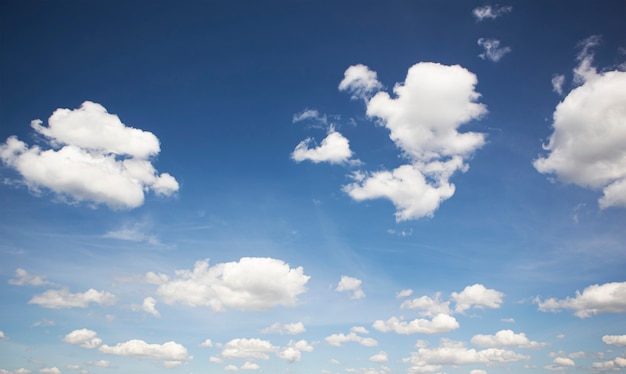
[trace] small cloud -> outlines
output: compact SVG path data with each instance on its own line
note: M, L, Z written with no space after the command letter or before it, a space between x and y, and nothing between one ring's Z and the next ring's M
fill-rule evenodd
M301 322L292 323L286 324L275 323L268 327L261 330L261 333L267 334L268 333L277 333L281 335L286 334L291 335L295 335L303 333L306 331L304 324Z
M365 297L365 294L361 288L362 281L356 278L351 277L342 275L340 280L335 290L339 292L352 292L351 299L360 299Z
M566 309L574 311L574 315L582 319L605 313L626 313L626 282L613 282L605 284L588 286L581 292L576 290L576 296L572 298L568 297L562 300L551 298L542 301L538 296L534 301L538 306L538 309L543 312L557 312L561 310Z
M313 138L308 138L300 142L291 154L291 158L298 163L307 160L314 163L327 162L333 164L339 164L348 163L353 154L350 148L348 139L331 127L326 138L324 138L319 146L315 147L310 146L313 142Z
M116 301L116 296L108 292L91 289L83 293L71 293L66 289L61 289L59 290L48 290L41 294L35 296L29 300L28 304L35 304L45 308L54 309L77 308L85 308L92 303L103 305L113 305Z
M551 81L553 89L553 91L559 94L559 95L563 95L563 85L565 81L565 76L561 74L556 74L558 75L554 75Z
M602 341L606 344L621 347L626 347L626 335L606 335L602 337Z
M207 339L202 343L199 345L202 347L213 347L213 343L212 343L211 339Z
M386 352L385 351L381 351L376 354L370 357L369 360L370 361L378 363L388 362L388 356Z
M33 327L42 327L55 326L55 321L46 319L45 318L41 320L37 322L36 322L31 326Z
M513 10L511 6L492 6L488 5L486 6L474 8L472 12L477 21L480 22L486 19L495 19L509 13Z
M502 318L501 320L502 322L511 323L515 323L515 319L513 318Z
M48 281L44 277L37 275L30 274L25 270L21 268L17 268L15 272L15 278L9 280L8 283L12 285L22 286L26 285L33 286L38 286L53 285L53 283Z
M396 294L396 298L403 298L408 297L412 295L413 291L412 289L405 289L400 291Z
M483 47L484 51L483 53L479 54L479 57L483 59L489 60L493 62L497 62L508 53L512 51L510 47L501 47L499 40L491 38L479 38L477 42L479 46Z

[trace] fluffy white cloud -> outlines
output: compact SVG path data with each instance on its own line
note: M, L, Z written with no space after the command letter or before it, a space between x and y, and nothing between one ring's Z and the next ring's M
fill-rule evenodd
M7 338L6 337L3 331L0 331L0 340L3 339Z
M238 262L221 263L210 267L208 260L197 261L193 270L177 270L176 278L160 285L156 291L166 304L178 303L192 307L207 306L216 311L220 311L230 308L245 310L266 310L278 305L291 306L297 304L297 296L306 291L306 284L311 277L304 275L302 267L290 268L288 264L280 260L269 258L249 258L245 257Z
M606 344L617 346L626 346L626 335L606 335L602 337L602 341Z
M211 339L207 339L202 343L199 345L202 347L213 347L213 341L212 343Z
M556 74L558 75L554 75L551 81L553 89L553 91L561 95L563 94L563 86L565 82L565 76L561 74Z
M512 10L512 6L492 6L489 5L485 6L474 8L472 12L474 16L479 22L488 19L495 19L503 15L510 13Z
M75 345L78 345L84 348L92 349L101 346L102 340L96 337L97 333L94 331L86 329L79 329L71 332L66 335L63 339L64 342Z
M422 373L437 372L441 371L443 365L459 366L473 364L489 364L513 362L530 359L530 356L522 355L509 350L490 348L482 350L468 349L464 343L453 341L446 339L442 339L440 346L433 348L421 348L416 352L411 353L411 357L403 359L403 362L410 363L409 373Z
M300 340L296 342L292 341L289 342L288 346L280 350L277 354L280 358L290 363L302 360L301 359L302 352L312 352L314 347L305 340Z
M599 285L591 285L584 289L582 293L577 290L574 298L567 297L561 300L550 298L543 301L537 297L536 302L540 311L547 312L549 311L554 312L564 309L573 310L575 315L580 318L586 318L603 313L626 313L626 282L615 282Z
M556 175L562 182L575 184L586 188L603 190L603 196L598 200L601 208L616 206L626 207L626 92L623 88L626 84L626 72L617 70L598 73L592 65L593 56L589 50L598 43L598 38L592 37L583 42L583 48L578 58L580 63L574 72L576 81L582 84L570 92L557 106L553 115L553 130L548 143L544 148L548 152L547 156L536 159L533 164L540 173Z
M169 365L175 366L184 361L190 360L194 357L188 355L188 351L184 346L173 341L170 341L163 344L149 344L142 340L134 339L112 346L104 345L100 346L99 351L106 354L138 358L150 358L162 360Z
M618 371L623 369L626 368L626 358L618 357L615 358L615 359L607 361L601 362L595 362L591 365L593 369L602 370L607 370Z
M34 286L38 286L51 285L52 283L46 280L42 276L30 274L25 270L21 268L17 268L15 272L15 278L9 279L8 283L12 285L22 286L27 285Z
M360 299L366 297L361 287L362 281L356 278L351 277L342 275L340 280L335 290L341 292L352 292L351 299Z
M451 311L449 307L450 301L444 302L440 300L441 294L437 293L434 299L427 296L423 296L412 300L407 300L402 303L401 306L402 309L416 309L421 310L420 314L424 316L432 317L438 314L451 314Z
M300 334L306 331L304 324L302 322L293 323L285 324L275 323L265 329L261 330L261 333L277 333L283 335L283 334L294 335Z
M357 201L381 198L389 199L396 207L396 221L402 221L432 215L442 202L454 195L455 187L447 181L455 172L468 170L464 160L485 143L484 134L472 132L459 133L458 128L463 124L480 117L487 112L485 106L475 101L481 96L474 89L477 82L476 75L461 67L422 62L410 67L404 83L395 85L393 98L386 92L380 91L367 102L367 116L378 119L390 132L390 138L410 162L391 171L384 170L354 174L354 183L344 186L343 190ZM375 75L369 74L370 80L375 79Z
M329 344L333 346L341 346L342 343L351 342L355 342L364 346L369 347L377 346L379 344L375 339L358 335L358 333L367 333L367 330L364 331L359 328L355 329L353 328L351 332L347 335L342 333L338 334L333 334L325 338L325 341Z
M78 202L85 201L106 205L113 209L131 209L144 204L144 191L151 190L158 195L171 195L179 189L178 182L168 173L158 174L149 158L157 155L160 150L159 142L154 134L124 125L116 115L109 114L101 104L85 101L78 110L57 109L48 120L48 126L43 126L40 120L31 121L31 127L44 138L50 149L45 150L37 145L31 147L14 136L9 137L0 147L0 159L7 165L17 170L31 189L37 190L41 187L49 189L62 196Z
M226 371L231 372L237 371L240 369L236 366L231 364L224 367L225 372Z
M472 344L483 347L500 347L523 348L541 348L547 344L529 340L523 332L518 334L508 329L499 331L494 335L486 335L478 334L472 337L471 342Z
M361 64L357 64L349 67L344 73L344 78L340 83L338 87L340 91L349 91L352 95L352 99L357 99L361 98L367 100L375 92L383 88L382 84L378 81L376 72L371 70L366 66Z
M451 297L455 302L455 312L461 313L471 308L492 308L496 309L500 307L504 294L493 289L487 289L483 284L473 284L475 285L465 287L463 291L459 293L453 292Z
M160 317L160 313L156 310L155 306L156 304L156 300L152 297L146 297L143 302L142 307L143 310L157 318Z
M260 368L260 366L258 364L249 362L245 362L240 368L242 370L259 370Z
M575 366L575 362L572 359L564 357L556 357L553 362L555 365L564 366L570 367Z
M60 374L62 373L61 370L56 367L52 367L50 368L43 368L39 370L40 373L51 374Z
M457 320L452 316L445 314L438 314L431 319L415 319L409 322L403 320L396 317L390 317L387 321L379 320L375 321L372 326L375 329L382 332L387 332L392 331L399 334L413 334L417 333L426 334L432 334L445 333L456 329L460 326Z
M257 359L261 359L265 360L269 359L269 353L275 353L279 348L274 346L268 341L254 338L252 339L238 338L237 339L233 339L225 344L222 351L222 356L227 359L238 358Z
M113 305L116 301L116 297L111 293L103 291L98 291L94 289L90 289L83 293L71 293L66 289L59 290L48 290L41 294L35 296L27 303L31 304L35 304L45 308L53 309L72 308L85 308L91 303L103 305Z
M369 360L370 361L378 363L388 362L388 356L386 352L385 351L381 351L376 354L370 357Z
M324 138L319 146L313 148L309 148L313 140L312 138L308 138L300 142L291 154L292 159L297 162L308 160L314 163L327 162L334 164L345 163L349 161L353 154L350 148L348 139L331 127L326 138Z
M493 62L497 62L508 53L512 51L510 47L501 47L499 40L491 38L479 38L476 43L483 48L484 52L478 55L480 58L492 61Z

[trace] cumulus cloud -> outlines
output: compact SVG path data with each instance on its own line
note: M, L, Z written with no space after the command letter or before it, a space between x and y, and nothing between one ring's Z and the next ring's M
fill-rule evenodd
M26 285L33 286L40 286L50 285L54 284L44 279L44 277L37 275L30 274L25 270L21 268L17 268L15 272L15 278L9 279L8 283L12 285L22 286Z
M617 70L598 73L593 64L593 55L590 49L599 43L599 37L592 37L583 41L578 59L580 64L574 69L574 81L581 84L569 92L565 98L557 105L553 115L553 132L544 148L549 154L537 158L533 163L536 170L543 174L555 175L562 182L575 184L585 188L604 191L599 201L600 208L626 206L626 92L622 89L626 84L626 72Z
M32 121L31 126L44 141L46 149L36 145L30 146L13 135L0 145L0 160L21 174L25 184L31 189L37 191L41 188L45 188L73 202L87 202L106 205L112 209L133 209L144 203L144 192L150 190L159 195L170 196L180 188L176 179L167 173L158 174L150 159L160 152L159 139L152 133L124 125L116 115L110 114L101 104L85 101L78 110L58 109L49 117L47 128L40 119Z
M305 340L301 340L297 341L289 341L288 346L282 349L277 353L278 357L279 357L289 363L300 361L301 359L302 352L312 352L314 347Z
M369 360L370 361L378 363L388 362L388 356L386 352L385 351L381 351L376 354L370 357Z
M618 371L626 368L626 358L616 357L615 359L602 362L595 362L591 365L593 369L605 371L606 370L614 371Z
M484 52L478 55L480 58L492 61L493 62L497 62L503 58L507 53L511 52L511 48L509 47L500 46L500 41L496 39L492 38L479 38L476 43L483 48Z
M360 299L366 297L361 287L362 281L356 278L351 277L342 275L340 280L335 290L339 292L352 292L351 299Z
M426 334L434 334L445 333L456 329L460 326L457 320L452 316L445 314L437 314L431 319L415 319L409 322L403 320L396 317L390 317L387 321L379 320L375 321L372 326L375 329L382 332L387 332L392 331L398 334L413 334L417 333Z
M408 373L420 373L441 372L443 365L454 366L459 366L475 364L492 364L513 362L530 359L530 356L518 354L513 351L494 348L490 348L482 350L468 349L464 343L446 339L442 339L440 346L432 348L421 348L416 352L411 352L411 357L403 359L403 362L411 364Z
M626 346L626 335L606 335L602 337L602 341L606 344L623 347L621 346Z
M448 180L455 172L468 170L464 160L485 143L484 134L472 132L459 133L458 128L463 124L479 118L487 112L484 105L476 102L481 95L473 89L477 83L476 76L460 66L448 66L435 63L420 62L409 69L404 83L396 84L393 90L395 98L382 90L366 101L368 117L378 119L390 132L389 136L409 162L391 171L361 172L353 174L353 182L342 189L357 201L382 198L389 199L396 207L396 220L401 221L431 216L443 201L451 197L456 189ZM371 80L376 77L370 74Z
M283 335L283 334L294 335L300 334L306 331L304 324L302 322L283 324L277 322L266 328L260 331L263 333L277 333Z
M78 345L84 348L91 349L97 348L101 345L102 341L100 338L97 338L97 333L94 331L86 329L79 329L71 332L66 335L63 339L63 341L69 344Z
M371 70L366 65L358 64L349 67L344 73L344 78L340 83L338 87L340 91L348 91L352 94L352 99L359 99L359 98L367 100L373 93L378 91L383 88L382 84L378 81L376 72Z
M379 344L375 339L358 335L359 334L366 334L369 332L367 330L361 327L356 327L351 329L351 332L347 335L342 333L338 334L333 334L325 338L325 340L329 345L336 346L341 346L341 344L348 342L355 342L364 346L369 347L377 346Z
M306 284L311 277L304 275L302 267L292 268L283 261L271 258L250 258L246 257L237 262L221 263L210 267L208 260L196 261L193 270L178 270L175 278L161 284L156 291L166 304L181 304L193 307L206 306L215 311L222 311L226 309L255 310L266 310L279 305L286 306L293 306L297 304L297 297L306 291Z
M251 339L237 338L226 343L223 348L222 352L222 356L227 359L239 358L250 359L261 359L265 360L269 359L269 354L277 351L278 347L273 346L270 341L255 338Z
M538 305L539 310L545 312L556 312L565 309L574 311L574 315L580 318L585 318L604 313L626 313L626 282L615 282L599 285L592 285L585 288L582 293L578 289L574 298L569 297L560 300L555 298L550 298L542 301L539 297L533 301Z
M486 19L495 19L509 13L513 10L511 6L493 6L487 5L480 7L474 8L472 12L474 16L478 22L482 21Z
M249 362L245 362L240 368L240 370L259 370L260 368L260 366L258 364Z
M86 308L89 304L93 303L101 305L113 305L116 301L116 296L110 293L103 291L98 291L94 289L90 289L83 293L71 293L66 289L61 289L59 290L48 290L41 294L35 296L29 300L28 304L35 304L45 308L53 309L76 308Z
M404 301L401 305L401 309L416 309L420 310L420 314L424 316L432 317L438 314L451 314L451 311L449 307L450 301L445 302L441 301L441 294L437 293L434 299L427 296L424 296L410 300Z
M455 292L452 293L451 298L456 302L455 309L455 313L462 313L471 308L489 308L496 309L500 307L504 294L494 289L487 289L483 284L473 284L475 285L465 287L463 291L459 293Z
M160 313L156 310L155 305L156 307L156 300L152 297L146 297L143 302L142 307L143 310L157 318L160 317Z
M326 138L324 138L319 146L315 147L309 147L314 139L308 138L299 143L291 154L292 159L297 162L308 160L314 163L327 162L334 164L339 164L348 162L353 154L349 145L349 140L340 133L331 127Z
M99 346L99 352L107 354L138 358L151 358L164 361L164 364L171 367L176 366L185 361L191 360L193 357L188 355L188 351L184 346L173 341L170 341L163 344L150 344L142 340L134 339L113 346L103 345Z
M472 344L483 347L493 347L498 348L502 347L521 348L540 348L545 346L547 344L529 340L524 333L519 333L519 334L507 329L498 331L495 335L486 335L478 334L473 336L471 340Z

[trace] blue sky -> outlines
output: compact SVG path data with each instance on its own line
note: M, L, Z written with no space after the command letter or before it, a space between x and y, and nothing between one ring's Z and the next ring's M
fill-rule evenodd
M242 371L274 373L443 373L626 372L626 26L624 1L514 1L501 3L441 1L275 1L271 2L75 1L5 1L0 4L0 270L0 373L216 373Z

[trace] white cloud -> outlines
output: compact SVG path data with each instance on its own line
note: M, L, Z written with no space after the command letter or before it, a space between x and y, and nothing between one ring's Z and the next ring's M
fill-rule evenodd
M431 319L415 319L409 322L403 320L396 317L390 317L387 321L379 320L375 321L372 326L375 329L382 332L387 332L392 331L398 334L413 334L417 333L424 334L434 334L445 333L456 329L460 326L457 320L452 316L445 314L438 314Z
M156 304L156 300L152 297L146 297L143 302L142 307L144 311L152 315L157 318L160 317L160 313L156 310L155 306Z
M318 110L312 109L307 109L299 113L294 115L292 121L294 123L305 121L312 121L317 122L323 125L328 125L328 119L326 115L320 114Z
M437 372L441 371L443 365L460 366L474 364L492 364L513 362L530 359L530 356L518 354L512 351L494 348L490 348L482 350L469 349L461 342L452 341L447 339L442 339L440 346L433 348L421 348L416 352L411 353L411 357L403 359L403 362L413 365L409 368L409 373L422 373Z
M563 85L565 81L565 76L561 74L556 74L558 75L554 75L551 81L553 89L553 91L561 95L563 94Z
M621 347L626 346L626 335L606 335L602 337L602 340L605 344L617 346Z
M492 61L493 62L497 62L508 53L512 51L510 47L501 47L499 40L491 38L479 38L476 43L483 48L484 52L478 55L480 58Z
M168 362L168 365L174 365L178 362L191 360L193 357L188 355L187 349L183 346L173 341L170 341L163 344L149 344L142 340L134 339L112 346L104 345L100 346L99 351L106 354L138 358L152 358Z
M71 332L66 335L63 339L63 341L69 344L78 345L84 348L91 349L97 348L101 345L102 341L101 339L96 337L97 333L94 331L86 329L79 329Z
M254 359L261 359L265 360L269 359L269 353L275 353L279 348L274 346L268 341L254 338L252 339L238 338L237 339L233 339L225 344L222 351L222 356L227 359L237 358Z
M357 99L361 98L367 100L375 92L383 88L382 84L378 81L376 72L371 70L366 66L361 64L357 64L349 67L344 73L344 78L340 83L338 87L340 91L349 91L352 95L352 99Z
M245 362L240 368L242 370L259 370L260 368L260 366L258 364L249 362Z
M21 268L17 268L15 272L15 278L9 279L8 283L12 285L23 286L25 285L36 286L52 285L52 283L46 280L42 276L30 274L25 270Z
M62 373L61 370L56 367L52 367L50 368L43 368L39 370L40 373L51 374L60 374Z
M277 333L283 335L283 334L294 335L300 334L306 331L304 324L301 322L285 324L281 324L277 322L266 328L260 331L263 333Z
M575 184L585 188L603 190L603 195L599 200L600 208L606 208L616 206L626 207L626 91L622 89L626 84L626 72L617 70L598 73L592 65L593 55L589 50L599 42L598 38L591 37L584 41L582 50L578 57L579 65L574 71L574 81L583 84L569 92L562 102L557 105L553 115L553 133L544 149L549 152L547 156L537 158L533 164L539 173L556 175L561 182Z
M491 308L496 309L500 307L504 294L493 289L487 289L481 284L475 284L471 286L467 286L461 293L452 292L451 298L456 302L455 312L462 313L468 309L473 308Z
M111 293L103 291L98 291L94 289L90 289L83 293L71 293L66 289L59 290L48 290L41 294L35 296L27 303L31 304L35 304L45 308L53 309L72 308L85 308L91 303L103 305L113 305L116 301L116 297Z
M308 138L300 142L291 154L292 159L297 162L308 160L314 163L327 162L334 164L339 164L348 162L354 153L350 149L350 148L348 139L331 127L326 138L324 138L319 146L310 149L310 145L313 141L313 138Z
M202 343L199 345L202 347L213 347L213 343L212 343L211 339L207 339Z
M485 370L479 369L475 369L470 371L470 374L487 374L487 371Z
M46 320L45 318L41 320L36 322L31 326L33 327L40 327L55 326L55 321L47 319Z
M618 357L615 358L615 359L602 362L595 362L591 365L593 369L604 370L609 370L616 371L621 370L626 367L626 358Z
M290 363L296 362L301 360L301 356L302 352L312 352L314 347L305 340L300 340L296 342L292 341L288 342L288 346L280 350L277 354L280 358Z
M208 260L196 261L193 270L177 270L176 278L160 285L156 291L166 304L178 303L192 307L207 306L216 311L220 311L230 308L245 310L266 310L278 305L287 306L294 306L297 302L297 296L306 292L306 284L311 277L303 274L303 267L290 268L288 264L280 260L269 258L250 258L246 257L237 262L222 263L209 267Z
M450 302L442 302L440 298L441 294L437 293L434 299L427 296L423 296L412 300L407 300L402 303L401 306L402 309L417 309L421 310L420 314L424 316L432 317L438 314L451 314L449 306Z
M515 319L513 318L502 318L501 320L502 322L511 323L515 323Z
M396 221L415 219L432 215L442 202L454 194L455 188L448 180L457 171L467 171L467 166L463 161L484 144L484 134L472 132L458 133L458 127L487 113L485 106L476 102L480 96L474 89L477 82L476 76L460 66L447 66L435 63L420 62L409 69L404 83L394 85L394 99L386 92L379 92L367 102L367 116L378 119L390 132L390 138L411 163L399 167L392 171L382 170L375 172L355 173L353 182L342 189L357 201L381 198L389 199L396 207Z
M608 313L626 313L626 282L615 282L599 285L592 285L585 288L582 293L577 290L574 298L567 297L561 300L550 298L543 301L538 298L534 300L540 311L547 312L556 312L564 309L573 310L575 315L580 318L587 318L597 314Z
M6 337L3 331L0 331L0 340L5 339Z
M512 6L493 6L495 7L489 5L475 8L472 12L474 16L479 22L488 19L495 19L503 15L510 13L512 10Z
M97 361L90 361L86 362L86 365L91 366L106 368L110 368L111 366L110 362L106 360L101 360Z
M486 335L478 334L472 337L471 342L472 344L483 347L492 347L531 348L540 348L546 346L546 343L541 343L529 340L523 332L518 334L508 329L499 331L494 335Z
M341 292L352 292L351 299L360 299L366 297L361 287L362 281L356 278L351 277L342 275L340 280L335 290Z
M570 367L575 366L575 362L572 359L564 357L556 357L553 362L554 362L555 365L564 366Z
M16 169L30 188L37 191L40 187L49 189L62 196L77 202L85 201L100 204L105 204L113 209L132 209L144 204L144 191L151 190L158 195L171 195L179 189L178 182L168 173L158 174L149 159L157 155L160 150L159 141L154 134L124 125L116 115L109 114L101 104L85 101L78 110L57 109L48 120L48 127L42 125L42 120L31 121L31 126L45 141L50 148L45 150L37 145L31 147L14 136L9 137L0 147L0 159L7 165Z
M165 274L161 273L157 274L153 272L147 272L145 276L145 282L155 285L160 285L165 283L169 281L169 277Z
M378 363L388 362L388 356L386 352L385 351L381 351L376 354L370 357L369 360L370 361Z
M240 369L236 366L231 364L224 367L225 372L226 371L237 371Z
M348 334L333 334L325 338L325 341L330 345L340 347L342 343L351 342L355 342L364 346L369 347L377 346L379 344L375 339L367 337L363 337L359 335L354 331L352 331ZM356 330L356 331L361 332L361 330Z
M413 290L411 289L405 289L400 291L396 294L396 298L403 298L411 296L413 294Z
M370 368L366 367L362 368L346 368L345 371L349 373L371 374L388 374L392 373L391 369L390 368L385 366L381 366L380 368Z
M137 242L147 242L147 243L155 246L159 246L163 245L158 238L154 235L146 233L141 225L130 226L121 228L117 230L113 230L108 232L103 235L104 238L108 238L128 241Z

